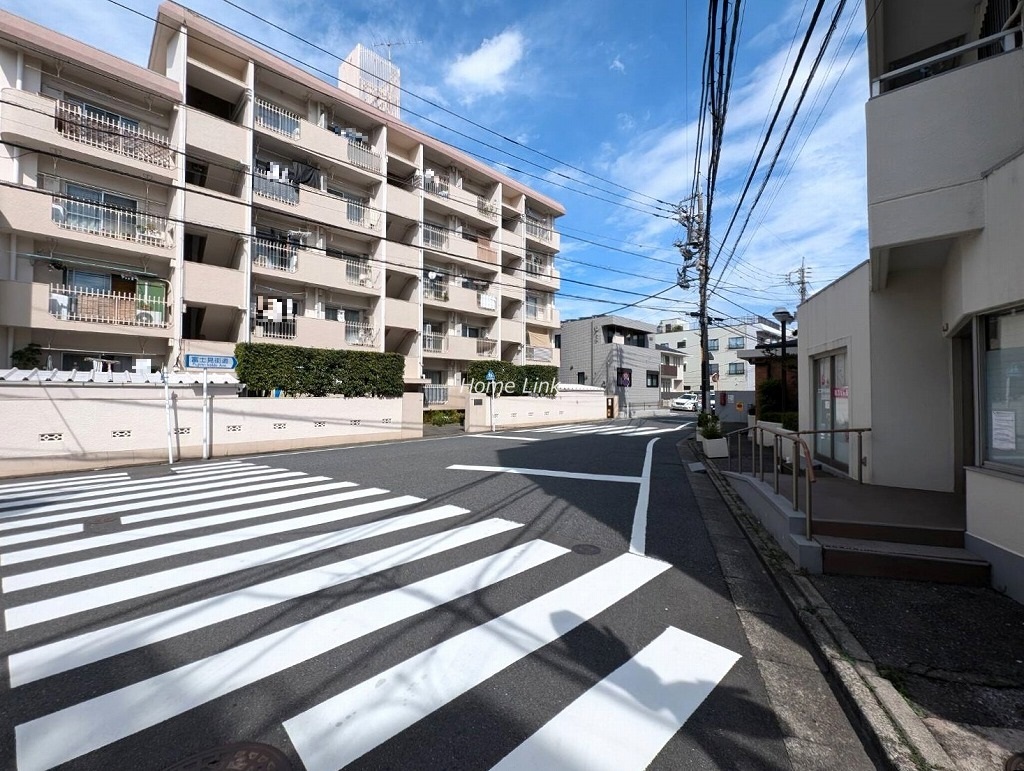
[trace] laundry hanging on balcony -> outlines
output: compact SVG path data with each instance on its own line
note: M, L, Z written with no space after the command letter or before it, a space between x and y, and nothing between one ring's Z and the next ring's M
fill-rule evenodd
M315 167L299 162L292 162L291 167L291 175L292 179L295 183L302 184L316 188L321 188L321 172Z

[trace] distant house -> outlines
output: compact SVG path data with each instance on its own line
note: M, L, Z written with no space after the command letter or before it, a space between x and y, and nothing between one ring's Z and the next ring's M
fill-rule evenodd
M562 322L560 333L560 382L599 386L610 396L618 396L620 410L643 405L651 408L661 403L661 353L654 346L655 325L613 315L581 318Z

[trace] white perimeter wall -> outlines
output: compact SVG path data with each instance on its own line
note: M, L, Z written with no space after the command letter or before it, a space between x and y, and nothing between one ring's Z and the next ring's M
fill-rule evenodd
M494 423L496 431L521 427L601 420L606 419L606 395L602 392L558 392L554 398L527 396L494 398ZM491 430L490 403L489 397L471 394L467 400L465 427L466 432L481 432Z
M101 466L168 461L165 401L162 387L138 387L26 386L0 387L0 476L44 473ZM226 391L212 389L210 420L211 457L373 441L422 437L422 394L406 394L399 398L238 398L233 387ZM172 387L172 446L175 459L202 457L202 387Z

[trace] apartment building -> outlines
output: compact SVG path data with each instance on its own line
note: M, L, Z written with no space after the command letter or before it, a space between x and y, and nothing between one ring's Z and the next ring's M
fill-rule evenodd
M752 349L757 345L779 339L781 334L780 323L766 317L751 316L742 318L716 321L709 325L708 336L710 387L718 392L751 393L756 390L754 367L740 355L741 351ZM682 382L682 390L699 392L701 387L701 366L700 325L692 319L673 318L660 321L654 338L659 347L665 346L688 354L690 358Z
M139 360L180 369L189 353L230 355L238 342L251 341L328 348L398 352L406 357L406 383L458 384L471 360L488 359L559 364L556 346L559 235L553 226L563 206L399 120L395 115L291 65L182 6L167 2L160 6L147 68L139 67L3 11L0 19L0 367L31 343L41 347L41 367L128 370Z
M948 492L963 496L965 547L992 563L992 584L1024 602L1024 264L1019 249L1024 237L1024 57L1019 3L940 0L926 4L884 0L868 9L868 45L871 93L866 109L869 260L799 307L801 428L866 428L864 478L867 483ZM849 436L815 434L814 454L836 469L850 468Z
M654 407L660 404L661 366L662 354L654 345L654 325L614 315L605 315L569 320L562 323L560 331L560 345L561 361L559 373L560 382L592 386L603 388L608 396L618 396L620 412L635 407Z

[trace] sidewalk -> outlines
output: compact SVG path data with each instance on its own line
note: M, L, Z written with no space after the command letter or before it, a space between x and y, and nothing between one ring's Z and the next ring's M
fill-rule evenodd
M1024 606L990 589L938 583L855 576L802 574L747 510L716 465L708 461L706 470L829 666L834 686L849 702L866 731L894 769L947 769L959 771L1000 771L1014 753L1024 753ZM844 497L842 505L848 508L862 505L867 520L878 516L878 503L868 491L863 498ZM884 505L911 508L916 504L894 500ZM816 501L816 519L829 517ZM688 441L690 453L697 454L696 443Z

